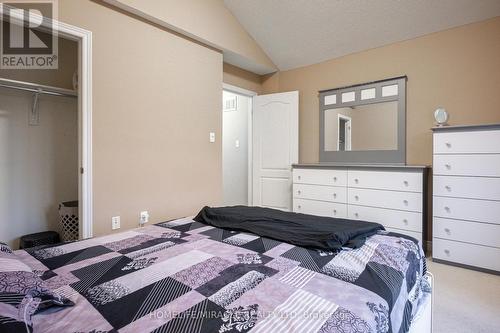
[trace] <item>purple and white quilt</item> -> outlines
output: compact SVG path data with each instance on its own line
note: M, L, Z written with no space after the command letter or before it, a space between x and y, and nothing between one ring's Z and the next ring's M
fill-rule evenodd
M107 236L42 249L14 252L18 257L40 275L48 287L74 302L76 306L61 308L51 308L32 317L34 332L165 332L208 333L241 332L263 333L272 332L407 332L421 296L425 289L425 259L420 246L412 239L402 235L382 232L369 238L361 248L334 253L307 249L251 234L220 229L185 218Z

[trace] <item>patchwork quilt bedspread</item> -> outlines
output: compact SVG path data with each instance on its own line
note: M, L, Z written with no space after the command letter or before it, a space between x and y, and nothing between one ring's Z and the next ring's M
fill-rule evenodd
M420 246L412 239L403 235L381 232L369 238L361 248L336 253L307 249L251 234L219 229L185 218L107 236L41 249L15 252L19 257L39 274L48 286L72 300L76 306L64 308L52 308L33 317L34 332L182 332L191 333L258 332L406 332L425 288L425 260Z

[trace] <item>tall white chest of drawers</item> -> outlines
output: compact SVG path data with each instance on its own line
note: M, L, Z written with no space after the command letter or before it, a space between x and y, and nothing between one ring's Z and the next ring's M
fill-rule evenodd
M300 164L293 167L293 212L316 215L370 221L382 224L387 230L411 236L422 242L426 212L425 204L426 172L426 167L412 166L372 166L368 167L354 166L339 167L322 164Z
M486 270L498 274L500 270L500 124L498 125L441 127L433 129L433 238L433 260Z

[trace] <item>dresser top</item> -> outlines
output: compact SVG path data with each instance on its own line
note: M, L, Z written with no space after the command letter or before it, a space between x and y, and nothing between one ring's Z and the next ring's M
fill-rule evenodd
M431 128L431 130L435 132L448 131L468 131L485 130L500 129L500 123L496 124L492 124L472 125L463 125L443 126L439 126Z
M426 169L430 166L420 165L413 165L391 164L347 164L325 163L300 163L298 164L293 164L292 167L295 168L336 168L340 167L351 168L376 168L405 169L409 170L414 169Z

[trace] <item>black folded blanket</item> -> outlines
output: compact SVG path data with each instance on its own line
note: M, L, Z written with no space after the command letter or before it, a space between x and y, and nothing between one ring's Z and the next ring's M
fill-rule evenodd
M337 218L324 217L295 213L260 207L233 206L231 207L218 207L214 208L204 207L195 218L196 221L216 227L225 229L250 232L263 237L270 238L303 247L331 251L338 251L344 247L357 248L363 245L367 237L376 234L378 230L384 230L383 226L377 223Z

